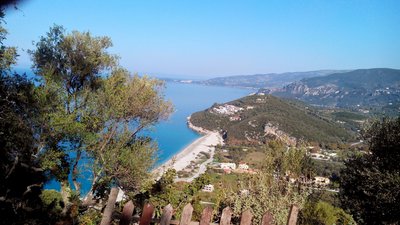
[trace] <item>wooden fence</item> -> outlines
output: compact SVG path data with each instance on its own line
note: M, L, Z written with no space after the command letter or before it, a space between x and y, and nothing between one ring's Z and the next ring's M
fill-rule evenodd
M131 200L130 202L126 203L123 209L120 220L120 225L128 225L134 222L139 222L139 225L148 225L153 224L168 225L172 224L177 225L218 225L217 223L211 223L212 216L213 210L210 206L206 207L202 212L200 221L192 221L193 206L189 203L183 209L182 215L180 220L171 220L173 213L173 207L169 204L163 208L162 214L160 218L153 218L154 207L150 204L146 204L143 209L141 217L135 217L132 215L134 210L134 206ZM228 207L223 209L219 225L231 225L232 210ZM290 209L289 215L287 221L287 225L295 225L297 221L297 218L299 211L298 207L296 205L292 205ZM241 215L240 221L240 225L251 225L253 216L250 210L245 210ZM272 214L265 212L262 218L261 225L270 225L274 224Z

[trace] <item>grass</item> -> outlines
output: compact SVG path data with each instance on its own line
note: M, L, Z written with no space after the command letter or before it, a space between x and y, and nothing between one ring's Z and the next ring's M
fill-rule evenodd
M266 154L262 152L249 152L245 157L243 161L247 163L251 168L261 168L265 160Z

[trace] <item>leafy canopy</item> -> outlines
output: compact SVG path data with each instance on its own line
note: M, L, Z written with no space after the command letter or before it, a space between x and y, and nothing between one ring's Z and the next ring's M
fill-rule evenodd
M385 119L372 123L370 127L366 129L365 136L369 144L370 152L361 156L356 156L345 163L346 167L341 173L341 181L340 192L342 204L350 211L359 223L372 224L390 224L400 222L400 217L398 210L400 207L400 144L400 116L396 119Z

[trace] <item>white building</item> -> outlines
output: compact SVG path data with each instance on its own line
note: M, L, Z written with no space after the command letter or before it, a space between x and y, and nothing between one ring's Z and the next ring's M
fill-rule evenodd
M239 116L233 116L229 117L229 120L232 121L240 121L241 119L241 117Z
M324 186L328 185L330 182L329 178L317 176L315 178L314 176L313 183L313 184L317 185Z
M244 170L248 170L249 168L249 166L245 163L239 163L238 168Z
M234 163L220 163L220 168L223 169L228 169L235 170L236 168L236 164Z
M248 189L244 189L240 190L240 195L243 197L248 196L250 192L249 191Z
M247 106L246 108L247 110L254 109L254 106Z
M238 112L243 110L243 108L232 105L224 104L226 105L217 106L219 107L214 107L212 110L217 113L227 115L233 115Z
M207 184L209 185L205 185L202 190L204 192L213 192L214 190L214 186L211 184Z

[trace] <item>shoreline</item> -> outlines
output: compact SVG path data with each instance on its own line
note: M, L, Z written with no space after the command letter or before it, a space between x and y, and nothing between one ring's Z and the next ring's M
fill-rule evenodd
M191 162L196 160L196 158L201 152L205 152L210 154L210 160L207 159L208 163L212 161L214 154L215 146L219 144L223 144L223 139L219 132L214 131L210 131L200 127L194 126L190 121L190 115L187 119L187 124L189 128L203 135L192 142L173 156L168 160L160 165L152 171L159 178L163 173L169 169L174 168L177 172L184 169L191 164ZM190 181L202 173L198 174L195 174L194 177L184 178L179 178L179 180L183 180ZM203 163L202 162L201 166L206 167L202 165L207 163ZM203 170L199 172L204 172Z

